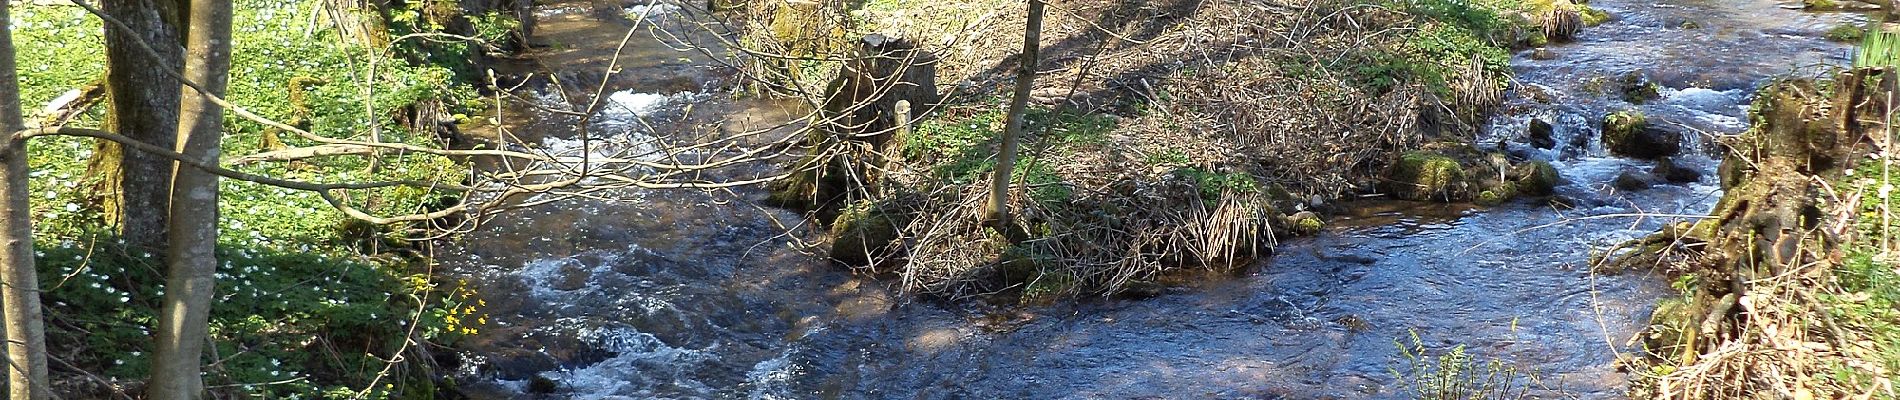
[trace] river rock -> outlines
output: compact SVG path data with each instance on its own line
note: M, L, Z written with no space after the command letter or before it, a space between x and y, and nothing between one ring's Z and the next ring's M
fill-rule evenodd
M1511 172L1512 178L1518 192L1525 195L1538 196L1547 196L1552 194L1556 186L1562 183L1562 178L1559 172L1552 164L1542 161L1532 161L1515 166Z
M1612 153L1621 156L1643 159L1656 159L1678 154L1681 150L1681 135L1676 132L1664 129L1649 123L1644 115L1636 110L1614 112L1606 116L1604 120L1601 139L1604 147Z
M1557 54L1548 48L1540 47L1535 49L1531 53L1531 58L1535 60L1552 60L1557 58Z
M1401 156L1388 172L1387 179L1384 183L1384 190L1400 199L1417 201L1436 200L1449 201L1455 199L1464 188L1465 175L1459 162L1451 157L1427 152L1410 152Z
M1301 236L1308 236L1316 234L1324 227L1324 222L1317 213L1310 211L1302 211L1291 215L1286 218L1286 222L1292 232Z
M1617 79L1624 100L1633 104L1640 104L1660 98L1660 85L1650 78L1641 69L1624 73Z
M1529 121L1528 133L1529 143L1536 148L1545 149L1551 149L1557 145L1554 135L1554 128L1550 123L1538 118L1534 118Z
M1665 157L1658 160L1655 166L1651 169L1650 174L1659 179L1673 183L1691 183L1699 181L1702 177L1702 173L1690 167L1677 164L1672 157Z

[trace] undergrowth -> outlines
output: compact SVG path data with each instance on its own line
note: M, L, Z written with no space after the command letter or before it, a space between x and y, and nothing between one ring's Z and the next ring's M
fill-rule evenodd
M364 256L352 250L362 242L340 236L345 218L316 195L225 179L220 203L219 298L211 320L214 345L207 353L207 385L221 395L275 398L348 398L365 389L370 398L399 396L427 398L436 390L427 351L475 331L481 319L457 284L434 280L426 260ZM307 22L322 2L313 0L242 0L236 8L229 101L267 118L291 123L323 136L362 139L376 131L383 141L441 147L433 125L415 131L406 123L417 109L439 104L452 114L481 99L455 68L465 66L468 53L398 43L392 49L370 49L345 43L329 28ZM85 168L94 148L91 139L46 136L28 145L36 246L49 318L49 342L60 373L91 395L105 395L145 377L152 345L149 334L161 299L162 268L146 253L133 254L106 230ZM30 119L49 101L69 91L103 81L104 61L100 21L79 7L24 4L14 6L23 100ZM402 179L460 182L467 167L442 157L387 152L374 169L366 158L350 157L239 166L242 171L291 179L324 182ZM445 194L403 188L360 193L346 201L375 214L410 213L454 200ZM223 153L232 158L266 151L264 126L227 114ZM104 118L104 107L98 105L69 125L98 128ZM375 387L367 387L392 359L406 359ZM413 65L400 58L404 54L450 63ZM313 144L284 133L283 141L292 146ZM492 29L509 29L509 21L488 18ZM85 370L108 384L72 374Z

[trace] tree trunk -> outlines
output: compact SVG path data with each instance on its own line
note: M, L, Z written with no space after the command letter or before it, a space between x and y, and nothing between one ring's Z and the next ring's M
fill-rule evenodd
M994 173L994 180L984 222L1015 240L1019 239L1008 233L1017 231L1009 228L1013 223L1009 206L1011 173L1015 165L1028 100L1032 92L1037 71L1040 35L1044 8L1043 0L1029 0L1024 47L1020 57L1020 65L1014 95L1006 116L1006 124Z
M176 70L180 64L181 9L176 0L103 0L102 5L105 13L124 23L131 31L107 24L105 34L108 63L108 90L119 132L136 140L167 148L176 148L174 137L178 129L179 85L164 69ZM125 151L120 164L120 196L124 213L119 232L129 245L140 250L156 252L164 247L172 162L156 155ZM164 59L155 61L135 43L142 39Z
M33 251L25 140L14 140L12 133L24 129L15 61L15 53L10 35L0 34L0 169L0 220L5 222L0 229L0 281L0 303L4 303L4 319L10 398L16 400L41 400L49 397L43 322ZM0 3L0 33L10 32L10 18L7 4Z
M219 185L217 176L209 172L180 165L174 172L167 258L168 273L164 303L157 334L158 341L147 395L154 400L191 400L203 398L204 388L200 373L202 348L207 342L208 327L207 322L214 294L215 280ZM201 85L210 95L224 96L230 61L231 23L231 0L191 0L184 77ZM187 89L181 100L180 124L175 129L183 155L207 164L215 164L219 158L223 109L205 96Z

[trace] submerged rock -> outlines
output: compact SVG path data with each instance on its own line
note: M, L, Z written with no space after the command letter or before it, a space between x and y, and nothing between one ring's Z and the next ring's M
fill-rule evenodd
M1682 139L1680 134L1650 124L1642 113L1632 110L1609 113L1604 119L1601 139L1605 148L1615 155L1643 159L1656 159L1680 153Z
M1532 51L1531 58L1535 60L1552 60L1557 58L1557 54L1553 51L1547 48L1539 47Z
M1447 156L1426 152L1411 152L1403 155L1391 168L1384 186L1385 191L1400 199L1417 201L1432 200L1450 201L1456 199L1463 190L1465 177L1462 166L1457 160Z
M1689 167L1677 164L1672 157L1664 157L1657 162L1650 172L1655 177L1661 180L1673 183L1691 183L1699 181L1702 176L1701 172Z
M1636 170L1625 170L1612 180L1612 186L1617 189L1623 191L1639 191L1648 189L1654 184L1651 180L1650 176Z
M1643 71L1638 70L1625 73L1618 78L1619 87L1622 92L1622 96L1625 101L1634 104L1640 104L1660 98L1661 86L1648 77Z

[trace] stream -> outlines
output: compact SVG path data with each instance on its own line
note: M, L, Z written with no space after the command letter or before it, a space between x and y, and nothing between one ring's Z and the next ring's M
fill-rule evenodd
M1402 398L1400 344L1416 335L1433 356L1462 345L1479 360L1495 360L1540 378L1530 390L1540 398L1623 399L1627 381L1614 364L1643 326L1655 300L1673 293L1665 279L1645 273L1592 275L1587 254L1709 209L1719 196L1709 135L1741 132L1752 91L1773 77L1847 63L1849 47L1820 39L1827 28L1866 18L1853 13L1807 13L1765 0L1595 0L1616 18L1534 58L1528 49L1513 58L1519 83L1478 143L1506 143L1514 155L1551 161L1569 181L1558 190L1575 208L1523 201L1496 207L1375 201L1354 202L1316 237L1283 242L1276 255L1230 278L1205 279L1143 299L1097 299L1024 309L920 300L798 250L784 234L798 215L755 205L763 190L636 192L636 201L575 201L521 211L471 234L440 260L486 300L490 324L460 345L467 354L455 377L474 398L754 398L954 398ZM613 73L602 73L633 18L668 19L672 6L602 0L540 5L529 71L550 71L557 80L532 80L521 91L550 104L604 81L609 107L591 122L601 130L644 134L630 116L660 122L650 129L762 129L795 116L792 106L737 100L719 90L726 74L702 56L674 51L642 33L632 36ZM1603 114L1630 106L1692 137L1680 162L1703 173L1701 181L1625 193L1608 185L1625 170L1647 171L1652 163L1608 156L1595 139ZM502 113L508 125L551 147L571 145L574 119L525 109ZM1592 82L1633 72L1660 84L1660 98L1637 106ZM1532 118L1552 122L1558 146L1547 150L1528 146L1522 136Z

